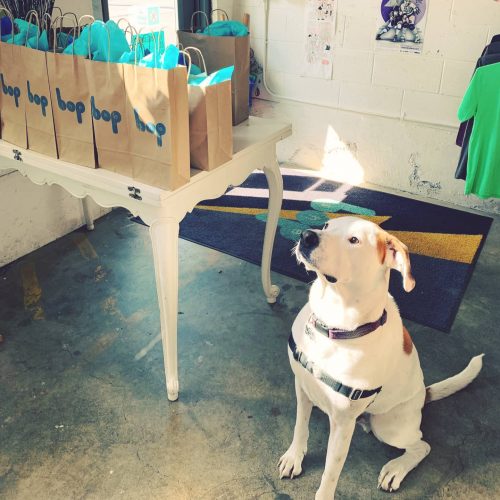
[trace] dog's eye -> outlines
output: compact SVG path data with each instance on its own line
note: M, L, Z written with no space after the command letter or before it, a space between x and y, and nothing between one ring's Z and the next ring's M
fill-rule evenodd
M349 244L350 242L353 246L354 245L359 243L359 239L358 238L353 236L354 237L349 238Z
M324 224L323 229L324 230L326 230L328 227L328 222Z

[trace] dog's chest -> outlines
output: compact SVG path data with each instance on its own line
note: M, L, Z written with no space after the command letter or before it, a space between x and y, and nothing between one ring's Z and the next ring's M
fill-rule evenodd
M362 408L366 405L361 401L351 401L346 397L334 391L327 385L312 374L307 371L304 367L295 361L289 350L289 357L292 370L302 389L313 404L329 415L334 415L351 416L354 418L363 411ZM360 407L360 412L356 409Z
M332 377L352 387L359 387L365 389L370 389L381 385L386 377L387 371L391 369L391 362L387 354L387 346L390 342L387 335L382 335L382 330L374 332L361 339L333 341L320 333L310 326L308 321L311 313L308 303L299 313L292 327L293 336L298 346L314 364L322 369Z
M292 328L293 335L299 351L303 352L312 363L331 377L344 385L365 390L371 390L382 386L382 390L375 398L374 404L369 407L377 413L386 411L399 402L407 399L423 386L423 378L416 349L409 354L404 352L402 324L394 304L388 303L388 319L386 325L375 332L354 341L332 341L328 338L306 328L311 312L310 306L306 304L297 317ZM347 415L371 403L373 398L361 399L353 402L343 395L337 393L317 377L310 373L298 362L293 357L289 351L290 362L294 373L301 386L313 403L329 414L341 412Z
M291 367L301 386L313 403L327 413L332 414L340 412L350 414L356 414L358 406L362 410L366 405L367 399L354 401L335 391L322 379L324 374L330 378L352 388L359 388L363 390L375 389L381 385L380 366L372 366L376 359L373 355L367 356L369 350L356 348L348 341L335 342L318 332L309 324L310 308L306 305L297 317L292 329L293 335L297 345L298 351L304 354L313 370L307 369L293 358L291 351L289 351Z

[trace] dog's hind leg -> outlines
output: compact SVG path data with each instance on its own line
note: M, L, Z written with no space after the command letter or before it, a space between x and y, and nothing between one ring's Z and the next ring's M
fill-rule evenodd
M297 404L296 421L292 443L286 452L280 459L278 465L280 474L280 478L288 477L293 478L299 475L302 471L301 465L304 457L307 451L307 443L309 435L309 421L313 404L301 387L297 378L295 378L295 384Z
M373 433L378 439L394 447L406 450L403 455L387 463L382 469L379 476L378 486L386 491L396 491L407 474L417 466L430 452L430 445L422 439L422 433L420 429L422 414L422 409L425 397L425 392L423 388L414 398L397 406L386 413L372 415L370 420Z

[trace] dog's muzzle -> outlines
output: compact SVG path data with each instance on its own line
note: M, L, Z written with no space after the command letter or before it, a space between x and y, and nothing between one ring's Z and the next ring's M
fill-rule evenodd
M311 252L318 247L319 243L319 237L316 231L311 230L307 230L302 232L299 243L299 251L308 261L310 258Z
M317 231L312 230L306 230L301 233L301 235L298 247L298 251L308 262L312 264L311 259L311 255L312 251L318 247L320 242L320 238ZM329 282L333 284L337 282L336 278L332 276L324 274L325 279Z

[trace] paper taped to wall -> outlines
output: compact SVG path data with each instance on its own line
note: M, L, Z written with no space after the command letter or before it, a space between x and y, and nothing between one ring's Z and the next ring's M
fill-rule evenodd
M335 25L337 4L337 0L307 0L306 7L306 39L305 62L304 68L302 76L327 79L331 79L332 75L333 57L333 45L335 33Z

